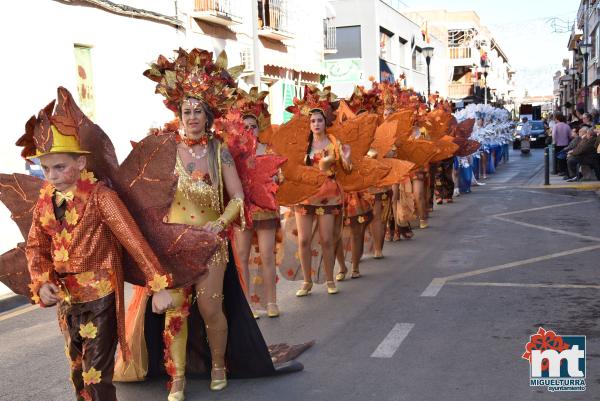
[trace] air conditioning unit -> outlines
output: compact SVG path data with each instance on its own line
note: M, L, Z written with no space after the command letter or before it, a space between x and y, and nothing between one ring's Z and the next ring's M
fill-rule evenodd
M245 47L241 52L241 61L244 66L244 72L253 72L254 70L254 64L252 48L250 47Z

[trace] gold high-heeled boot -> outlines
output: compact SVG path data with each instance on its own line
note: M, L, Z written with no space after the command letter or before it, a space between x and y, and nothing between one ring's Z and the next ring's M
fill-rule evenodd
M228 384L226 375L225 358L225 353L227 342L227 324L225 320L225 328L213 328L206 325L206 331L211 354L212 364L210 390L215 391L222 391ZM223 379L215 379L213 373L223 371L224 376Z
M184 392L185 382L186 352L188 332L187 314L191 298L189 291L179 289L169 291L173 299L173 307L168 309L165 313L165 324L164 335L170 337L170 346L168 349L168 360L164 362L170 365L171 371L167 371L172 375L171 378L172 387L168 397L168 401L183 401L185 398ZM178 325L171 324L176 319L181 319L181 324L177 332Z

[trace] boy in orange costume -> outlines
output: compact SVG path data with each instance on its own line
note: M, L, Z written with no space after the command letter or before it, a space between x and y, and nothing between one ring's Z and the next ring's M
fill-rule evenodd
M67 91L60 87L58 107L54 111L54 101L27 122L25 133L16 144L25 147L21 155L26 158L39 158L47 181L42 186L39 198L33 211L33 220L27 241L26 253L31 281L32 300L44 307L58 304L59 325L66 341L66 353L70 360L71 378L79 401L93 400L116 401L116 391L112 381L114 366L114 356L118 341L124 354L128 352L124 339L123 264L123 247L131 255L146 278L148 290L154 292L153 309L158 312L165 310L173 301L165 288L171 285L171 276L165 272L139 230L137 225L115 192L96 180L93 173L86 170L86 154L91 153L80 147L78 128L80 121L69 102L73 100Z

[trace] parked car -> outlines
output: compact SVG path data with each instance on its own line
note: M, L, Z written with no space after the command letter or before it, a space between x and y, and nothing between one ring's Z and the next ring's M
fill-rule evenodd
M531 147L544 147L547 134L544 126L544 122L540 120L533 120L528 122L531 126L530 139ZM518 123L518 124L514 133L513 149L519 149L521 141L521 131L523 123Z

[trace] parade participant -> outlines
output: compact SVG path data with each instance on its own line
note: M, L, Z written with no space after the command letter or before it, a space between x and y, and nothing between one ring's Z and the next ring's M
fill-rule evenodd
M367 227L374 218L372 206L367 199L369 194L358 191L352 191L350 192L344 192L343 223L344 227L350 230L349 241L343 241L343 234L340 238L336 247L336 258L340 267L339 271L336 275L336 281L341 281L345 280L348 270L345 263L345 243L350 242L351 258L351 279L361 278L359 264L364 252L365 233ZM343 101L343 106L348 108L348 118L354 118L363 113L375 112L377 99L376 95L367 93L363 87L357 86L348 102Z
M235 230L234 245L237 261L243 274L248 302L251 306L254 300L258 303L266 306L267 316L273 318L279 316L276 293L276 275L275 256L276 234L281 222L277 205L274 210L267 209L256 206L247 218L249 222L244 229L238 226ZM258 88L254 87L247 93L238 88L237 98L233 109L238 110L242 118L246 129L251 131L257 139L262 131L270 128L270 116L267 105L263 100L268 96L268 92L259 92ZM260 261L256 268L261 270L251 279L249 264L257 264L250 259L252 244L255 237L257 242L259 251ZM267 146L258 141L255 154L259 156L271 153ZM280 175L274 177L275 181L279 182ZM255 318L260 316L253 310Z
M341 231L343 196L342 188L336 180L336 173L339 169L350 173L352 166L350 160L350 149L348 145L343 145L333 136L327 134L327 126L332 125L333 114L334 110L331 102L335 99L335 95L327 87L323 91L307 86L305 92L303 101L295 102L295 106L288 107L288 111L309 116L310 125L304 163L326 175L327 178L320 187L318 192L302 202L294 206L294 210L298 233L298 240L303 277L304 281L302 286L295 294L300 297L310 294L313 285L311 259L311 248L313 228L313 220L317 220L328 294L334 294L338 293L334 278L335 247Z
M39 158L47 181L42 185L39 198L33 211L33 219L27 240L26 253L31 281L30 287L33 301L45 307L58 304L58 321L66 343L66 354L70 361L71 378L78 400L90 400L105 401L116 400L116 392L113 384L114 356L119 341L123 355L129 354L124 337L123 278L127 274L122 264L124 248L137 264L147 283L145 292L154 293L152 307L155 312L163 312L172 302L172 298L164 289L172 283L170 275L165 272L118 195L97 179L91 171L86 170L87 156L95 157L80 146L80 127L85 118L65 88L59 88L57 109L53 111L54 101L27 122L26 132L16 144L25 147L22 154L26 158Z
M223 52L213 63L212 53L199 49L188 52L180 48L173 62L161 55L143 75L157 83L155 91L165 97L165 105L179 116L182 132L164 132L160 135L145 138L133 149L142 152L146 144L160 143L149 156L153 160L163 160L173 166L175 191L168 194L170 201L163 221L168 224L181 224L219 234L225 239L211 260L203 275L190 287L173 291L174 305L166 311L164 321L158 316L146 313L147 296L139 291L135 294L128 312L128 338L136 342L134 364L118 363L118 379L124 381L143 380L146 376L162 372L160 362L164 352L164 370L170 377L169 401L184 400L185 370L210 376L210 390L219 391L227 386L227 377L253 377L278 373L268 349L252 315L242 290L226 237L235 220L244 228L244 193L232 156L221 140L212 130L213 120L232 104L236 87L234 78L243 68L237 67L227 70L227 58ZM301 364L295 362L287 371L301 370ZM286 355L280 355L274 362L285 361ZM189 308L194 301L198 308Z

